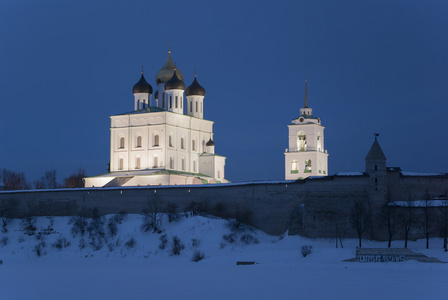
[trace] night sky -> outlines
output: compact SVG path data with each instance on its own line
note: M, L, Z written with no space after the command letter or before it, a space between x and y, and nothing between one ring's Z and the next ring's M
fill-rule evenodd
M227 157L226 176L230 181L271 180L284 179L284 151L288 146L287 124L297 117L304 102L304 81L307 76L309 105L325 127L325 146L329 154L329 174L364 170L365 157L377 132L389 166L400 166L404 171L427 172L448 172L448 132L446 117L448 109L448 1L143 1L11 1L0 1L0 167L24 173L30 181L42 176L46 170L56 169L59 182L80 167L84 167L89 175L105 174L109 160L109 116L133 110L132 86L139 80L142 64L148 81L156 91L155 76L166 60L170 42L172 57L184 75L186 86L191 85L196 67L199 83L206 89L204 118L214 121L216 153Z

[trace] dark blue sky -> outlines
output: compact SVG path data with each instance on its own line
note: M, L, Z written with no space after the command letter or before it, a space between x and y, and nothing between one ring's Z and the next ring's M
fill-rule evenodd
M309 104L325 126L325 147L329 153L329 173L364 170L364 159L373 141L374 132L380 133L380 143L388 159L388 166L399 166L406 171L427 172L448 172L446 153L448 146L446 118L448 110L448 1L313 1L19 1L0 1L0 139L0 167L24 172L31 181L49 169L56 169L60 181L79 167L85 167L89 175L105 173L109 159L109 116L133 110L132 86L139 80L141 65L145 67L145 76L155 89L154 77L166 60L168 43L172 44L172 57L184 75L187 86L192 82L196 67L199 82L207 91L204 104L205 118L215 121L216 153L227 156L226 177L233 181L284 179L284 150L287 146L287 124L298 115L304 99L304 78L309 77L308 94Z

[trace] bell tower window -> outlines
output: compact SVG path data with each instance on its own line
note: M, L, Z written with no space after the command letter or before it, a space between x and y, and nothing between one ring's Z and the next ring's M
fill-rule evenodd
M307 146L306 135L304 131L300 131L298 132L297 143L297 147L298 151L305 151L307 150Z

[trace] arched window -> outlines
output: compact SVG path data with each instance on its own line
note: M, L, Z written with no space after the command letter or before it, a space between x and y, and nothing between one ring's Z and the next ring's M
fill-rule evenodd
M139 169L141 168L141 161L140 157L137 157L136 160L136 167L134 168Z
M176 107L177 109L177 104L178 98L177 100L178 97L176 95Z
M123 149L125 146L125 139L126 138L122 137L120 139L120 147L118 148Z
M220 171L218 170L217 174L217 178L220 178Z
M198 102L196 100L196 112L198 112Z
M159 146L159 135L155 135L154 138L154 146Z
M142 138L143 137L139 136L137 138L137 146L135 147L142 147Z
M202 142L202 151L204 154L205 150L205 146L206 144L204 139Z
M306 160L305 163L305 168L304 172L306 173L310 173L312 169L311 160Z
M119 170L123 170L123 158L120 158L119 161Z
M182 166L182 170L185 170L185 160L183 157L181 162Z
M170 168L173 169L174 169L174 158L170 157Z
M172 138L171 134L169 137L169 147L173 147Z
M162 102L162 108L165 108L165 93L163 93Z
M291 173L298 173L298 162L297 160L293 160L291 163Z
M191 101L190 104L190 112L194 111L193 110L193 101Z
M194 139L192 141L192 150L195 151L196 151L196 143Z
M322 151L322 145L321 134L319 131L317 134L317 151Z
M306 151L307 146L306 135L304 131L299 131L298 134L297 141L297 145L298 151Z
M137 110L141 109L140 108L140 100L137 100Z
M172 97L170 94L169 103L169 108L171 109L173 107L172 104Z
M182 110L183 106L183 100L181 95L180 100L180 107Z
M154 156L154 168L157 168L158 166L158 156Z
M184 140L184 138L181 138L181 149L185 149Z

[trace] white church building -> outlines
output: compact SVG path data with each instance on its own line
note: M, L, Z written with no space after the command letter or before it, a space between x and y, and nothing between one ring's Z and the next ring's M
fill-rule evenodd
M328 154L324 147L324 128L321 124L321 119L313 115L312 109L308 107L307 86L307 81L305 81L305 103L304 107L300 109L300 114L298 118L292 120L292 124L288 124L289 134L289 148L285 149L285 180L293 180L302 179L311 176L328 176Z
M174 65L169 51L166 63L158 72L156 76L157 90L152 100L153 88L145 79L143 71L140 80L133 86L134 102L134 111L111 116L110 137L110 172L102 175L84 178L85 187L141 186L156 185L183 185L213 183L227 183L225 176L225 157L215 154L215 144L213 140L213 121L204 120L204 105L205 89L199 84L195 74L194 80L189 87L185 88L183 73Z

